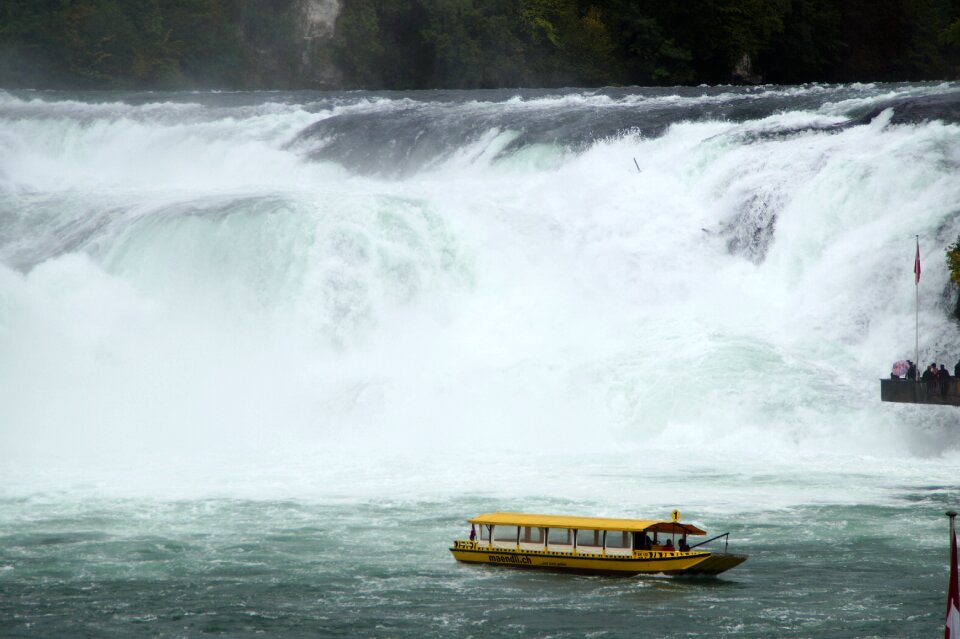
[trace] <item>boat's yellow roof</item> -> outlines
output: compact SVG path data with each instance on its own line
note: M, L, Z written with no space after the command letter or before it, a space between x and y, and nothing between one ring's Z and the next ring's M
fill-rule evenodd
M639 532L646 531L668 533L686 533L690 535L705 535L706 532L693 525L670 521L588 517L508 512L485 513L469 520L471 524L490 525L510 525L555 528L574 528Z

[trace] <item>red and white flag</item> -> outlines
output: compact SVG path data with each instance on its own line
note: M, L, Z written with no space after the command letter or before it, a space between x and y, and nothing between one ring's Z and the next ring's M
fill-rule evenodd
M914 267L915 279L915 283L918 285L920 278L921 272L920 255L919 246L919 242L917 239L917 245L915 261Z
M960 589L958 589L958 575L957 546L956 535L953 527L951 524L951 568L948 592L944 639L960 639Z

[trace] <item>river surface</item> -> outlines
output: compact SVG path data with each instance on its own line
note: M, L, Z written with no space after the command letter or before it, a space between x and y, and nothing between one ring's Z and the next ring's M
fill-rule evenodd
M954 408L881 404L878 383L896 359L915 358L915 320L919 322L920 362L957 363L960 343L943 250L960 235L960 83L788 87L376 93L112 93L0 92L0 637L825 637L938 637L944 619L949 553L946 511L960 506L960 414ZM457 564L447 550L475 514L498 510L666 519L674 508L713 535L730 531L730 551L750 554L749 561L716 579L600 578ZM917 289L912 268L919 234L923 276Z

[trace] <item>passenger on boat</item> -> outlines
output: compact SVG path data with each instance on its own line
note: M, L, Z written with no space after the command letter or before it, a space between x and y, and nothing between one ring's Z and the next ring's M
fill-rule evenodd
M690 550L690 548L687 542L686 537L685 535L680 541L679 544L678 549L682 552L686 552Z
M662 550L667 551L671 551L671 552L675 550L675 548L672 542L673 541L669 539L668 538L662 548Z
M471 528L469 536L470 541L472 542L476 540L476 533L475 526L471 523Z

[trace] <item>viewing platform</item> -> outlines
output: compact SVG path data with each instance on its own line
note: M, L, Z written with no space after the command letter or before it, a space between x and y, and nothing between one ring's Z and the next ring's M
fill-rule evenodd
M946 383L945 394L939 383L916 382L904 379L881 379L881 401L888 402L960 406L960 389L957 378L951 377Z

